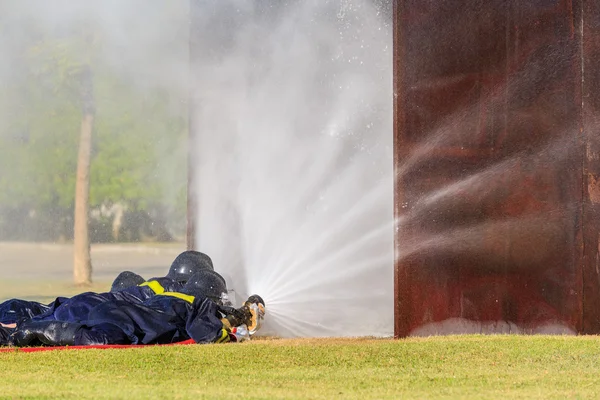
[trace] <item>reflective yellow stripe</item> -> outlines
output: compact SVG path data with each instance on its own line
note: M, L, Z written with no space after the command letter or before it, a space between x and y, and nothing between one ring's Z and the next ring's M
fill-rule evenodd
M222 328L224 329L221 329L221 335L216 341L216 343L221 343L228 342L229 340L229 335L226 329Z
M154 291L155 294L160 295L158 294L163 294L165 291L164 287L157 281L147 281L143 283L138 286L147 286Z
M168 296L175 297L181 299L190 303L193 303L195 299L195 297L193 296L180 293L176 292L166 292L158 294L164 296Z

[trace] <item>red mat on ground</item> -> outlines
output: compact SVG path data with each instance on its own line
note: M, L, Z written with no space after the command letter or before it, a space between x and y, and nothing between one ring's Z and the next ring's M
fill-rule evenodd
M79 346L66 346L44 347L0 347L0 353L10 353L21 352L25 353L45 351L66 350L76 350L99 349L113 349L136 348L142 348L154 346L165 346L184 345L195 344L194 340L190 339L185 341L175 343L158 345L101 345Z

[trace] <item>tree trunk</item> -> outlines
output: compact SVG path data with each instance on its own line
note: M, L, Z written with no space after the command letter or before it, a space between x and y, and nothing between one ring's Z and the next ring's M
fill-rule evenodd
M74 281L76 285L89 285L91 282L91 275L92 269L90 251L89 231L88 222L89 200L89 174L93 118L93 114L87 114L83 116L81 127L77 171L75 201L74 228Z
M86 67L83 71L82 78L82 99L83 117L81 127L76 180L75 201L74 226L74 284L82 286L86 286L92 283L92 268L90 250L89 227L88 223L89 205L89 176L91 155L92 133L94 114L94 104L92 86L92 77L90 68Z

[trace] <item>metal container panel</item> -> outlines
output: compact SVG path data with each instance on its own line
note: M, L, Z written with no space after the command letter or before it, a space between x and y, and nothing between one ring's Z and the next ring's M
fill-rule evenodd
M559 333L598 332L600 325L598 313L598 238L597 179L598 155L594 130L595 103L585 106L585 96L597 96L597 79L583 80L582 71L597 65L597 6L591 2L571 1L464 0L458 1L397 0L394 4L395 171L396 257L395 336L476 332Z

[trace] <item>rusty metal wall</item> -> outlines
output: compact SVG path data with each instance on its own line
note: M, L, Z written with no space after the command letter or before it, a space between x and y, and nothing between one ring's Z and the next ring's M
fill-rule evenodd
M461 332L517 332L521 333L564 332L598 333L600 329L598 256L600 217L600 149L597 142L600 73L598 69L600 18L599 6L588 0L525 1L511 0L395 0L394 9L395 166L396 257L395 336Z
M600 221L600 84L600 3L593 0L583 0L582 5L582 55L583 67L582 104L584 160L583 169L583 258L583 317L582 328L583 332L597 333L600 329L600 292L598 288L600 280L600 261L599 257L600 239L599 233Z

